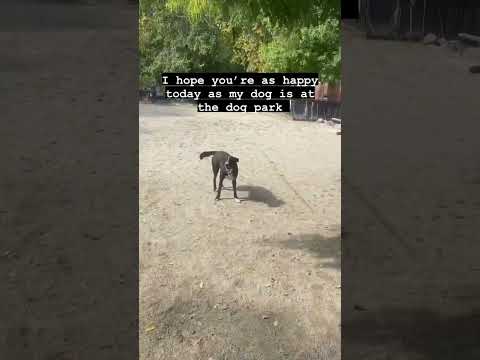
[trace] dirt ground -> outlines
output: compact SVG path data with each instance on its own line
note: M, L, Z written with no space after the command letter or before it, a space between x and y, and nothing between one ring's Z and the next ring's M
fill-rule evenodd
M478 340L480 297L478 283L478 261L479 247L477 227L480 209L480 188L478 100L480 77L469 73L469 66L480 63L480 48L468 48L462 56L446 48L406 42L370 40L350 26L345 26L342 35L342 86L345 90L342 105L342 118L347 125L342 141L342 307L342 355L346 359L418 360L437 359L480 359Z
M195 106L190 104L141 105L140 110L140 345L141 359L253 359L340 359L340 138L335 129L316 123L291 121L285 114L252 114L198 113ZM214 202L210 159L199 160L199 153L208 150L224 150L239 158L238 195L243 200L240 204L233 202L230 182L226 179L221 201Z

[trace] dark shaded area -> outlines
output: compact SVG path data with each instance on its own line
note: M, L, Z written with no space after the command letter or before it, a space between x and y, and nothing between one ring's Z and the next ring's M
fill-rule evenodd
M359 13L358 0L342 0L341 3L341 18L344 19L358 19L359 15Z
M117 5L87 6L11 2L0 7L0 57L2 122L6 125L0 134L2 174L0 181L0 273L4 275L0 284L1 302L0 358L60 360L83 359L138 359L138 167L137 34L138 22L136 8L124 2Z
M244 198L240 197L241 200L247 201L260 202L265 204L271 207L279 207L285 204L285 202L278 198L269 190L261 186L245 185L237 186L237 191L241 191L248 192L248 196Z
M477 314L480 308L478 258L480 252L479 227L478 136L480 132L478 118L478 104L470 95L478 89L478 78L467 73L468 61L460 57L451 58L439 49L397 42L366 40L363 33L345 28L342 37L342 73L345 92L342 111L349 130L342 137L342 354L343 360L384 359L436 359L479 359L480 328ZM445 97L445 83L457 83L455 95Z
M372 356L379 347L391 349L396 349L395 354L402 354L407 355L412 352L428 359L443 360L452 360L456 359L469 360L480 359L480 310L456 316L445 315L426 309L412 309L392 308L387 310L377 311L364 311L358 315L358 320L342 323L342 336L349 344L342 351L346 358L354 358L360 349L356 347L359 343L364 350L366 346L372 346Z
M293 234L284 239L277 241L269 240L265 243L294 250L301 249L313 255L320 260L318 266L335 268L336 269L340 269L341 265L341 241L340 236L327 237L317 234Z
M418 35L420 40L426 34L431 32L448 39L456 38L459 32L478 34L480 30L480 4L475 0L443 0L429 1L420 0L412 2L408 0L361 0L360 5L360 20L368 36L395 39L406 39L411 38L411 34ZM397 20L395 23L395 10L398 2L399 6ZM411 2L415 5L410 7Z
M62 31L83 30L117 30L124 29L125 22L129 21L129 17L136 16L136 11L137 5L128 2L127 0L118 2L114 4L113 1L103 1L98 4L90 4L86 1L67 0L31 1L24 0L19 2L13 1L0 5L0 31L53 31L58 30Z

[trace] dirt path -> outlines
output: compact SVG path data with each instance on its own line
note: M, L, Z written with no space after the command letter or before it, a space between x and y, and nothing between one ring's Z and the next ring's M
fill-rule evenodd
M199 114L193 105L140 105L140 343L142 359L340 359L340 139L335 130L316 123L294 122L279 114ZM240 158L239 196L245 200L238 204L232 201L232 190L223 190L220 203L213 200L210 160L199 161L200 151L223 149Z

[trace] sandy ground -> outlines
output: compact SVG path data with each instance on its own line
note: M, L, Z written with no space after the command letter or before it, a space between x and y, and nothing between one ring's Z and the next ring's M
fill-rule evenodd
M190 104L140 105L140 345L141 359L256 359L340 359L340 149L341 137L336 135L336 130L316 123L290 121L286 115L272 114L201 114ZM239 158L238 195L244 200L239 205L232 200L231 183L226 179L221 201L214 202L210 159L199 160L199 152L207 150L224 150Z

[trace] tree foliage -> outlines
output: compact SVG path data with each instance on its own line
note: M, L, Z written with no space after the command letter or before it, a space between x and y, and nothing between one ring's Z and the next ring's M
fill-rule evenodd
M279 22L284 25L289 25L299 23L310 23L323 20L330 17L340 17L340 0L296 0L293 2L290 0L238 0L234 1L230 0L167 0L167 6L171 9L181 9L193 19L199 18L206 13L222 14L226 17L230 16L234 13L241 13L252 20L256 20L256 16L261 13L273 20L275 22Z
M340 77L340 57L339 34L339 21L336 19L327 19L323 24L298 27L293 31L278 30L272 41L261 47L260 55L262 59L262 67L258 70L263 71L290 72L318 72L321 80L326 81L337 81Z
M334 81L340 79L340 31L339 26L340 4L339 0L297 0L293 3L288 0L239 0L234 2L225 0L140 0L139 33L140 61L140 76L141 86L149 86L157 83L162 72L246 71L285 72L318 72L321 80Z

